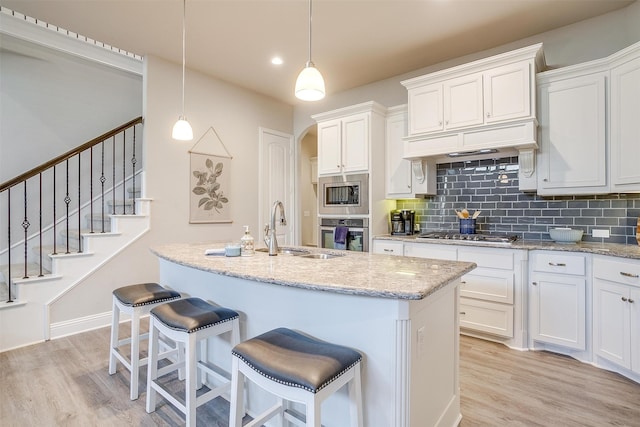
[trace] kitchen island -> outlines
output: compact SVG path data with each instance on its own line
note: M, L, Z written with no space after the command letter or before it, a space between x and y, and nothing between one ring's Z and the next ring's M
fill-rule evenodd
M458 286L460 277L475 268L475 263L399 257L363 253L341 252L342 256L326 259L287 255L272 256L258 252L252 257L204 256L205 251L213 246L200 244L172 244L153 248L152 252L159 257L160 283L190 296L196 296L241 312L241 339L247 339L276 327L288 327L327 341L355 348L363 354L363 377L364 425L368 427L456 426L461 420L458 371ZM349 414L346 390L342 390L323 403L323 426L344 426ZM228 336L210 343L209 358L228 369L231 360ZM248 414L255 414L275 403L273 398L249 384ZM319 251L305 248L314 254Z

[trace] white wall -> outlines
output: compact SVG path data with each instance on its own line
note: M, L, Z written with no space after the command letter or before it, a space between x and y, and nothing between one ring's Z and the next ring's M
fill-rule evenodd
M2 34L0 56L0 182L6 181L141 115L142 111L142 77L94 62L89 61Z
M145 58L144 131L146 187L145 196L153 199L151 206L151 231L141 239L58 301L51 309L51 322L57 322L109 311L112 289L128 284L158 280L158 262L148 249L153 246L173 242L222 242L239 239L243 234L243 225L249 225L257 242L262 237L258 219L258 130L260 126L292 134L292 107L193 71L187 71L186 84L185 113L193 128L194 142L178 142L171 139L171 129L180 114L181 67L155 57ZM189 150L210 126L214 127L233 157L229 197L233 203L231 224L189 224Z
M542 42L547 64L551 69L601 58L609 55L640 40L640 1L636 1L628 7L597 17L491 49L422 68L414 71L335 94L331 94L321 102L298 104L294 112L294 134L298 139L313 122L311 115L372 100L388 107L407 103L407 93L400 81L486 57ZM330 93L331 83L330 78L325 75L326 85Z

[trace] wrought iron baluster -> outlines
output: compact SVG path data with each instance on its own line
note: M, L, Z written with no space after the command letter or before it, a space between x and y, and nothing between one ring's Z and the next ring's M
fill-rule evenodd
M101 232L105 233L104 223L105 215L105 203L104 190L104 186L106 179L104 173L104 141L102 141L101 146L101 177L100 175L101 189Z
M30 225L27 214L28 203L27 200L27 182L25 179L24 184L24 191L23 189L24 197L24 218L22 224L24 231L24 274L23 279L28 279L28 229Z
M57 227L56 206L56 201L57 197L56 190L56 167L54 164L53 169L53 251L52 255L57 255Z
M8 210L8 244L7 248L8 258L8 275L7 279L8 293L8 298L7 303L13 303L12 294L12 277L11 242L11 190L10 186L7 190Z
M90 204L90 233L92 234L94 233L93 214L94 216L93 205L93 145L90 150L90 173L89 177L90 183L90 198L89 196Z
M134 125L133 129L132 160L131 159L132 165L132 187L133 191L132 196L132 214L135 215L136 213L136 184L135 186L136 180L136 176L135 169L137 160L136 159L136 128Z
M81 175L81 153L78 153L78 208L77 212L78 220L78 253L83 253L82 247L82 243L81 220L81 180L82 182Z
M126 184L125 186L126 178L126 130L123 130L123 148L122 175L123 179L122 186L122 197L123 195L122 204L122 214L125 215L126 213Z
M39 174L39 272L38 277L44 277L43 270L43 265L42 261L43 255L43 240L42 238L43 234L42 215L42 173Z
M66 226L66 254L70 254L69 247L69 206L71 199L69 196L69 162L67 158L66 162L66 195L64 201L66 205L66 216L65 220Z
M112 147L112 191L111 189L112 197L112 214L116 214L115 194L116 192L116 183L115 179L116 175L116 170L115 172L116 164L116 142L115 135L113 136Z

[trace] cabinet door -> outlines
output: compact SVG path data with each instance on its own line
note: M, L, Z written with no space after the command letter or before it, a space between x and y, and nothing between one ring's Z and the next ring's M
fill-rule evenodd
M485 123L490 123L513 119L529 117L531 114L531 76L529 63L525 61L494 68L489 70L484 73L484 101Z
M586 293L586 280L582 277L541 273L535 273L531 275L532 281L530 288L530 304L531 310L530 315L531 335L534 340L549 343L580 350L586 350Z
M319 123L317 127L318 153L318 175L340 173L342 160L341 157L341 138L342 134L341 123L340 119Z
M631 368L630 327L630 313L628 301L629 291L627 286L595 278L594 283L594 347L596 355L627 368Z
M408 97L409 127L409 135L414 135L429 132L441 131L444 127L443 122L443 99L442 84L439 83L408 90Z
M630 311L630 332L631 340L630 344L631 348L631 370L640 374L640 288L631 288L630 295L628 302Z
M612 189L623 191L636 191L640 189L640 57L611 69L610 116L611 154L611 169Z
M403 158L404 152L402 139L406 134L406 113L399 113L387 118L386 123L386 138L385 142L386 150L386 197L390 199L412 196L412 188L411 161Z
M453 129L481 124L483 123L483 78L481 73L477 73L445 81L443 87L445 129Z
M607 173L605 74L599 73L550 83L541 86L540 124L541 128L541 148L539 154L538 194L596 194L608 191Z
M349 172L367 171L369 166L368 159L369 133L368 118L368 114L359 114L343 119L342 120L342 172Z

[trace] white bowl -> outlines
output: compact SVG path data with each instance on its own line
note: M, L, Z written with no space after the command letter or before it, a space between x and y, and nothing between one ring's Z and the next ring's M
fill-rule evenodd
M553 228L549 230L549 234L552 240L559 243L573 243L577 242L581 240L583 235L583 230L579 230L568 228Z

